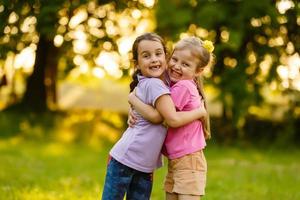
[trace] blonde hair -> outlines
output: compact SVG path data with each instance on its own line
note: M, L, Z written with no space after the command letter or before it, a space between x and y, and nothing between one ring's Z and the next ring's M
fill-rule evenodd
M207 67L212 65L213 63L213 56L212 52L213 50L213 46L211 42L209 41L203 41L200 39L196 37L190 37L180 40L175 46L173 52L176 50L180 50L188 48L192 54L193 55L197 58L198 58L198 63L196 71L197 70L202 70ZM211 138L211 134L210 125L209 115L207 114L202 120L204 135L206 139L210 139ZM201 77L198 78L195 78L195 83L196 81L198 91L204 102L204 105L207 110L207 103L203 88L203 82Z

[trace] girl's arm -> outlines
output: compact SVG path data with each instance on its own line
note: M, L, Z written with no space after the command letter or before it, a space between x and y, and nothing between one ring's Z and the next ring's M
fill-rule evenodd
M133 106L135 110L139 113L147 120L155 124L159 124L163 122L163 118L159 112L154 108L150 105L144 103L139 99L138 99L134 93L135 92L133 92L129 94L128 99L129 103ZM129 112L131 120L134 116L133 113L130 113ZM135 120L133 121L132 119L131 124L132 125L134 124L132 123L136 121Z
M165 118L165 120L169 126L174 128L179 127L198 119L205 116L206 115L206 111L203 106L197 109L190 111L186 111L176 112L176 110L173 102L170 96L171 95L163 95L156 100L156 109L155 109L151 106L144 103L140 100L133 94L129 94L129 101L136 111L140 113L144 118L152 122L153 123L161 123Z
M170 96L171 95L163 95L157 99L155 104L156 108L158 111L163 117L169 126L174 128L179 127L198 119L203 117L207 115L207 113L204 107L205 106L199 106L201 107L190 111L186 111L176 112L176 110L173 102Z

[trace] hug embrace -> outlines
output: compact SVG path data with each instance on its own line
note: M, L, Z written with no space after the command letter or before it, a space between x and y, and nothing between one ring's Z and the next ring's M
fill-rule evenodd
M205 193L207 166L206 160L203 152L206 145L206 139L210 138L210 130L209 117L201 77L204 69L212 65L213 57L213 44L209 41L203 41L196 37L184 38L177 42L169 57L164 42L160 36L154 33L146 33L136 38L132 48L134 68L133 80L130 85L129 103L132 105L128 122L129 126L123 134L119 141L114 145L109 154L109 159L104 187L102 196L102 200L123 200L125 195L127 200L146 200L150 198L153 182L152 178L154 170L162 166L162 154L168 158L168 171L165 179L164 188L166 195L166 200L199 200Z

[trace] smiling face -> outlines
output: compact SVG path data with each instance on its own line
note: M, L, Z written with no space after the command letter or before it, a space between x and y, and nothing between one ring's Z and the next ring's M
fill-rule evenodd
M138 52L137 61L137 68L140 69L143 76L150 77L161 78L166 68L167 63L166 62L166 55L162 44L160 41L148 40L142 40L138 45L137 54Z
M184 49L175 49L169 61L168 66L168 73L171 81L173 82L177 82L180 80L190 80L195 78L202 70L197 69L197 67L199 63L199 59L193 54L192 54L191 50L187 48L182 48Z

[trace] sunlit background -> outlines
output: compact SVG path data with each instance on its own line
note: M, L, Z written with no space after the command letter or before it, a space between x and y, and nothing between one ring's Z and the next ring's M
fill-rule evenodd
M175 41L188 36L197 36L204 40L211 40L214 44L215 65L204 71L204 87L208 102L208 109L211 117L212 139L208 141L206 152L209 167L207 194L209 199L299 199L299 172L300 115L300 3L296 0L207 1L187 0L129 0L111 1L107 0L37 1L0 1L0 199L98 199L101 192L105 171L107 154L112 145L119 139L126 128L127 113L129 106L127 100L133 67L131 48L136 37L146 32L156 32L164 38L170 54ZM152 200L164 199L161 187L166 169L164 168L156 174Z
M114 3L108 3L104 5L97 5L95 1L91 1L74 9L71 16L66 6L58 10L59 17L52 43L57 47L65 48L64 55L61 55L58 65L59 76L58 83L58 108L82 107L84 105L76 105L71 99L75 101L77 96L84 92L77 88L72 94L65 92L66 82L78 82L83 77L89 77L88 80L94 80L93 85L100 85L99 81L110 78L114 80L125 79L130 80L128 76L132 71L130 49L135 38L142 33L154 31L159 20L155 20L154 14L156 2L152 0L140 0L141 8L133 6L117 11ZM1 44L13 43L15 50L8 50L5 54L1 52L0 69L0 77L5 77L7 83L0 88L0 110L21 98L26 88L26 80L33 71L39 34L36 30L37 20L36 16L30 14L30 7L25 4L20 15L14 11L10 12L7 23L4 27L1 39ZM277 36L268 38L264 36L256 35L255 40L260 44L275 47L286 45L286 48L279 57L280 63L276 68L276 72L281 80L264 84L264 88L267 100L273 101L279 98L283 101L279 94L274 98L268 98L277 91L294 90L300 91L300 61L299 52L291 41L287 43L286 37L287 31L286 27L282 26ZM248 49L247 59L250 64L245 73L252 74L255 70L255 65L259 65L260 70L256 77L257 82L263 82L270 72L271 66L274 61L274 56L266 54L257 64L257 53ZM221 38L214 38L217 30L209 30L194 24L190 24L187 30L181 33L179 39L188 35L196 35L204 39L209 38L225 43L229 41L231 34L226 27L221 27ZM279 24L285 24L287 19L284 15L288 10L296 8L295 2L286 0L276 2L276 7L282 16L278 16ZM216 59L221 64L229 68L235 68L238 63L237 58L227 56L222 60ZM260 27L264 24L270 23L270 16L266 16L258 18L252 17L251 22L252 27ZM124 92L122 98L126 97L128 90L124 85L119 89ZM120 108L124 112L127 108L125 98ZM211 112L217 114L221 114L216 104ZM213 76L209 70L205 73L207 78ZM249 107L250 114L256 112L254 107ZM6 11L4 5L0 5L0 12ZM18 41L13 41L15 35L20 35ZM296 21L299 27L300 20L299 15ZM213 93L213 89L218 89L214 88L207 91ZM173 44L170 40L169 47Z

